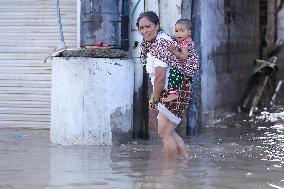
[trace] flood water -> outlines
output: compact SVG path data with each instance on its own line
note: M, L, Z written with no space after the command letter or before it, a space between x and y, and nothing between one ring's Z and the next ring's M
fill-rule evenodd
M259 115L252 118L245 116L236 116L217 122L214 128L204 128L199 136L186 138L186 143L190 157L185 160L180 159L171 160L164 157L160 141L133 141L129 143L116 146L64 146L49 144L49 130L26 129L20 128L0 128L0 135L0 188L7 189L19 188L24 189L108 189L116 188L121 189L215 189L254 188L258 189L275 188L280 189L284 188L284 118L279 117L271 122Z

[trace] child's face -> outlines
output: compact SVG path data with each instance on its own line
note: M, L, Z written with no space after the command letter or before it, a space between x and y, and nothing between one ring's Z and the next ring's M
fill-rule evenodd
M185 24L181 24L177 23L175 26L175 37L177 41L180 41L185 40L185 39L190 37L191 35L191 30L187 28Z

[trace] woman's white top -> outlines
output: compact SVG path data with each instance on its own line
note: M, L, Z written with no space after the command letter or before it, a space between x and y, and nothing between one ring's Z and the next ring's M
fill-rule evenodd
M155 68L158 67L162 67L167 68L166 71L166 75L164 89L167 89L168 85L168 79L170 67L167 63L160 60L156 58L149 53L147 55L147 59L146 70L149 75L150 76L152 85L154 86L155 72ZM163 38L170 41L173 41L171 37L164 33L160 33L157 35L157 39Z

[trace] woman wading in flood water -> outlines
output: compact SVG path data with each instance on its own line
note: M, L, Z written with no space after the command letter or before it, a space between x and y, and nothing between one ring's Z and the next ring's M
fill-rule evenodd
M189 47L189 55L187 60L176 59L176 56L169 51L169 46L174 43L172 38L160 29L160 22L158 16L151 11L141 13L137 20L136 24L140 33L143 37L143 41L141 45L141 54L142 62L146 65L146 69L151 79L151 83L153 84L153 93L149 101L149 108L154 109L158 109L159 112L158 117L158 132L163 142L166 155L170 157L174 157L178 154L187 158L187 151L183 140L175 131L175 129L180 122L183 113L188 106L192 93L192 76L198 72L198 59L193 42ZM184 76L182 80L182 86L179 91L178 98L169 102L162 101L169 95L167 90L169 71L171 67L177 67Z

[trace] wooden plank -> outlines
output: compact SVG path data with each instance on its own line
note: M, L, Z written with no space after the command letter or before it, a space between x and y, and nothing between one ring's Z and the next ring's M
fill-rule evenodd
M7 101L5 100L12 101L17 101L21 100L26 101L45 101L50 103L51 102L51 98L50 95L39 95L25 94L27 95L19 94L0 94L0 101Z
M49 88L22 88L22 89L18 87L6 87L8 88L2 87L0 91L0 94L51 94L51 89Z
M10 114L0 114L0 120L3 121L28 121L32 120L39 121L43 122L42 121L46 122L50 121L50 115L24 115L18 114L20 115Z
M42 122L38 121L2 121L1 120L0 125L1 128L6 127L10 127L27 128L46 128L46 129L50 128L50 122L48 121L43 121L45 122L41 121Z
M7 53L3 52L5 53L0 53L1 60L2 59L14 59L15 61L18 60L38 60L39 62L42 61L43 63L44 58L49 54L47 53L33 53L35 54L29 53L30 54L26 53L20 53L22 52L14 53Z
M27 88L25 87L34 88L38 88L36 87L41 88L51 88L51 84L50 83L48 84L20 84L14 83L16 84L10 83L5 83L1 82L0 85L0 90L4 87L12 87Z
M54 24L48 25L39 26L37 25L9 25L1 24L0 22L0 32L9 32L13 31L13 33L31 32L46 32L44 33L54 32L56 31L57 33L57 26L56 21ZM66 31L74 29L75 26L69 25L63 25L63 26L64 31Z
M44 114L49 115L51 113L50 110L51 109L38 107L36 108L31 108L23 107L25 108L11 107L0 107L0 113L4 113L5 114L9 113L14 114L21 114L25 115L34 114Z
M27 104L20 103L16 104L9 104L9 107L13 107L24 108L30 108L34 107L39 108L48 108L51 106L48 104L49 105L45 104L46 105L40 104L42 105L36 104ZM0 107L6 107L7 105L8 104L4 104L0 103Z
M6 74L8 73L13 74L11 73L16 74L20 74L18 73L27 74L50 74L50 70L43 70L45 69L39 70L24 70L18 69L20 70L6 69L2 69L1 71L0 69L0 74Z
M3 38L0 42L0 44L19 44L23 46L26 46L26 44L21 44L21 42L28 42L32 40L33 41L39 42L52 43L57 42L58 38L57 34L55 35L50 35L43 38L39 36L22 35L23 38L24 36L24 39L19 39L17 35L21 35L19 34L15 34L14 36L10 35L8 35L2 34L2 38ZM75 34L71 36L64 36L66 40L76 40L73 38L77 35ZM33 48L36 49L35 47L41 47L44 45L40 44L36 44L38 45ZM20 40L16 42L14 40ZM47 47L45 46L44 46L45 48Z
M38 65L42 66L43 65L47 66L51 66L51 64L46 64L42 62L39 62L39 60L19 60L15 61L15 59L4 59L0 58L1 59L0 64L2 63L5 64L22 64L22 66L27 66L25 65L31 64L33 66Z
M11 41L7 41L7 42L4 41L0 42L0 53L15 53L20 51L23 53L30 53L31 51L34 53L42 53L46 54L54 48L50 48L55 46L57 43L57 41L55 40L44 40L42 41L31 41L27 42L23 41L22 43L16 43L16 44ZM67 42L71 43L75 43L77 41L75 40L70 40ZM40 46L37 44L41 44ZM26 44L24 45L21 44Z
M2 91L0 89L0 94L15 94L15 93L24 95L28 94L39 95L51 95L51 91L47 91L39 90L38 91L32 90L25 90L27 89L19 91L18 92L14 90L10 90Z
M39 63L38 60L34 60L20 61L16 61L16 62L13 60L2 60L0 59L1 60L0 63L0 67L4 67L2 66L9 67L40 67L44 68L47 67L51 68L51 64L43 63Z
M12 74L0 74L0 80L20 80L33 81L38 80L43 81L50 80L51 78L51 74L47 75L49 74L24 74L20 73L22 74L16 74L18 75Z
M42 105L50 105L49 102L43 101L31 101L17 100L19 101L13 100L14 101L6 100L2 100L4 101L0 101L0 105L2 106L3 105L11 104L15 105L19 104L23 105L24 108L25 106L26 105L39 105L37 106Z
M10 85L37 85L44 84L42 85L47 86L51 84L51 81L49 80L43 81L33 80L35 81L23 80L1 80L0 84L3 85L3 84Z
M1 67L1 69L4 69L8 71L8 70L13 71L17 71L17 69L23 71L21 72L30 71L39 71L46 70L51 71L51 67L49 66L29 66L31 67L23 66L17 66L19 67L11 66L8 65L6 66Z
M0 20L17 20L15 21L24 20L26 23L28 18L29 19L32 21L46 20L46 21L50 22L54 22L54 19L52 18L56 17L56 13L54 12L49 12L51 13L46 12L45 14L39 13L31 13L27 14L26 12L18 12L13 14L12 12L0 12L0 16L1 16ZM67 19L65 20L75 19L76 21L76 15L70 14L61 14L62 18Z

